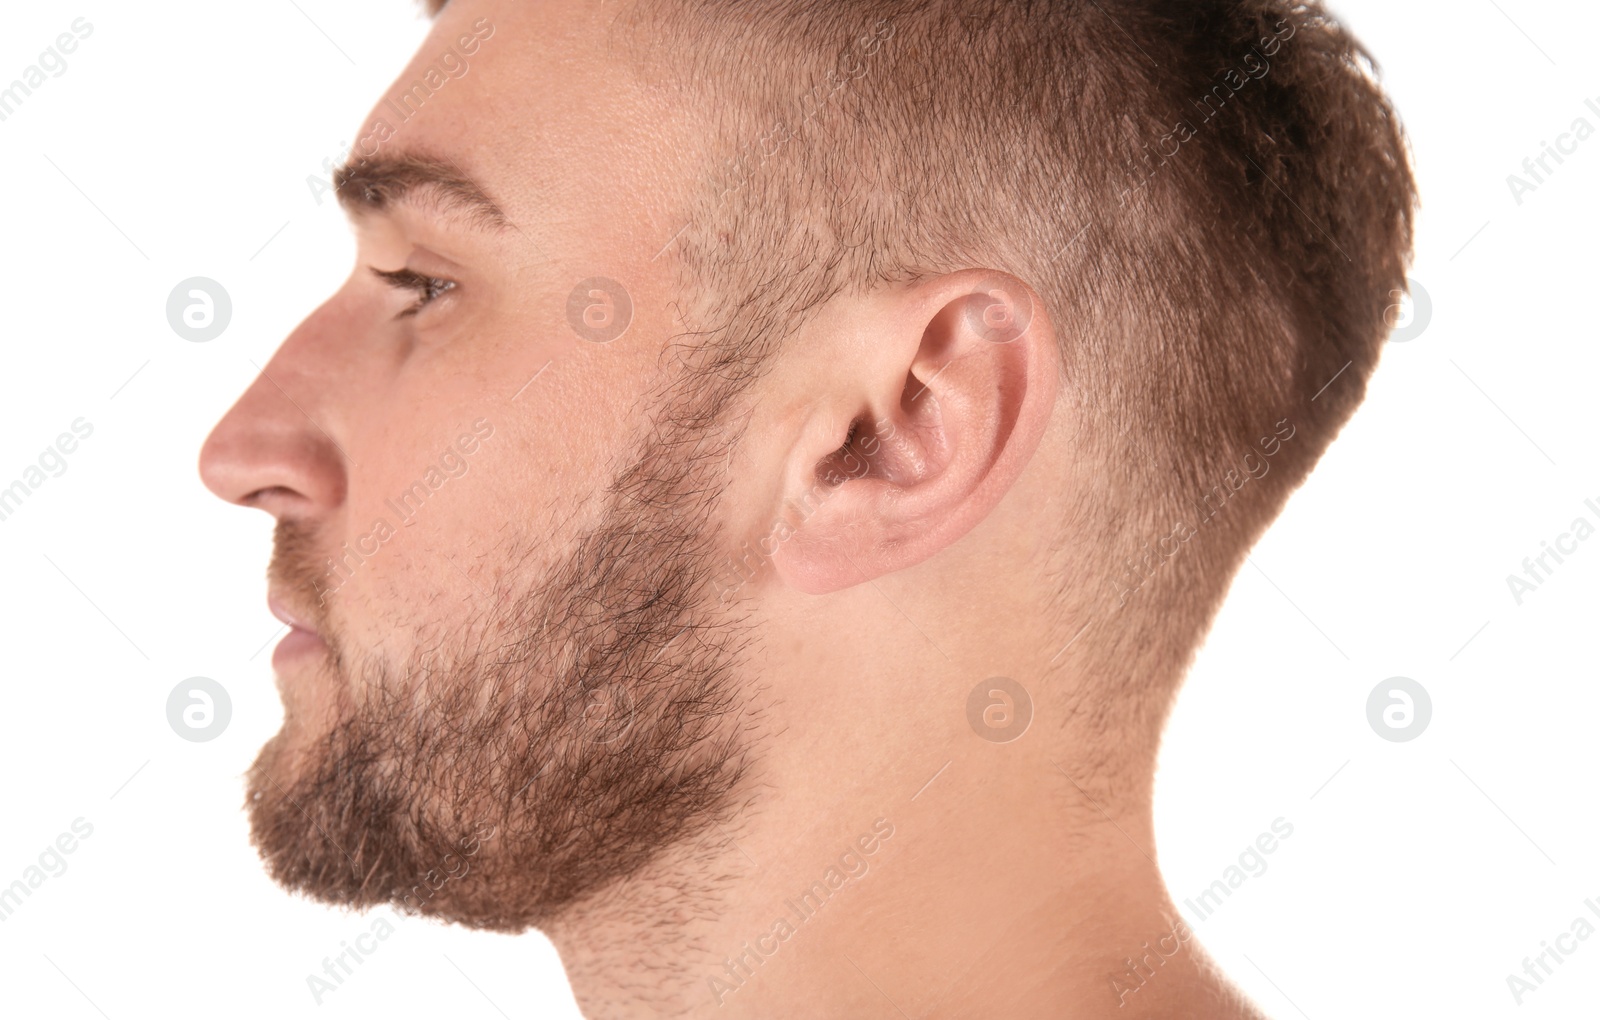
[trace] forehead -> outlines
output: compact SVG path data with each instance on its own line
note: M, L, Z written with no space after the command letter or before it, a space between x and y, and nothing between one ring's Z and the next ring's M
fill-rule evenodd
M518 227L561 225L613 244L626 239L654 255L681 224L674 222L696 176L697 128L658 68L643 66L624 4L594 0L452 0L439 14L415 55L370 111L352 147L351 160L422 151L457 165L480 185Z

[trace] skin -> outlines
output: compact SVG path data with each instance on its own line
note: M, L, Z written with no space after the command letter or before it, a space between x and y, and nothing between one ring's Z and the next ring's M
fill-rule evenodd
M588 1016L1253 1017L1189 941L1134 992L1119 997L1110 982L1179 920L1156 866L1149 793L1157 740L1142 724L1108 735L1082 712L1073 670L1089 659L1093 634L1063 655L1046 561L1074 475L1075 406L1060 378L1054 323L1026 282L1004 277L1004 289L1032 309L1025 332L999 344L972 327L996 272L980 267L831 302L799 333L739 404L747 427L729 451L714 522L724 558L788 521L795 531L728 600L752 640L738 675L752 770L720 817L541 923L561 953L580 1005ZM494 432L429 502L321 605L302 584L274 592L288 614L330 639L299 632L274 657L287 718L260 788L285 789L374 674L330 669L334 634L342 661L418 662L445 636L475 633L490 601L534 583L597 518L601 490L645 433L651 396L674 370L665 345L684 330L670 248L692 185L708 175L707 128L621 50L602 47L615 7L562 0L535 5L462 0L449 4L400 82L410 82L482 17L495 26L464 77L453 79L381 148L444 154L484 185L515 228L475 232L428 201L357 217L358 266L341 288L299 326L206 442L200 470L215 494L308 530L322 560L358 539L473 421L489 419ZM734 990L724 960L745 951L879 819L893 828L831 900ZM623 281L634 305L629 330L608 344L578 339L567 319L568 292L594 275ZM978 738L966 714L970 691L998 675L1018 679L1033 701L1029 730L1008 744ZM412 301L369 272L403 267L455 281L457 288L414 317L395 318ZM793 512L831 465L865 464L804 516ZM853 421L860 423L850 462L840 455ZM484 867L484 881L532 881Z

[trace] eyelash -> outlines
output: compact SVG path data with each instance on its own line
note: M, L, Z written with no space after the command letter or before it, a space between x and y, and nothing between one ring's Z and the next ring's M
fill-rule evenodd
M398 314L397 318L414 316L436 299L456 287L455 281L420 274L405 268L389 271L372 268L374 273L394 288L416 294L418 300Z

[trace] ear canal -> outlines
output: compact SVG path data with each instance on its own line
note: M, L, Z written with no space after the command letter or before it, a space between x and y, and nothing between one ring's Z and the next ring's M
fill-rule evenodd
M837 486L853 479L873 477L907 487L921 481L929 473L928 450L924 449L921 440L910 433L910 426L884 418L875 423L860 419L851 422L846 442L817 465L817 476L827 484Z
M862 478L870 472L870 464L857 445L861 432L861 420L851 420L845 440L840 447L819 462L816 469L816 476L829 486L837 486L852 478Z

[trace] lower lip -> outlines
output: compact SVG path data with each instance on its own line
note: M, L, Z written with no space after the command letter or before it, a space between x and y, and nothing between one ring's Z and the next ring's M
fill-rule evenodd
M275 667L280 667L308 656L325 653L328 647L316 633L292 626L289 633L279 641L274 650L272 661Z

